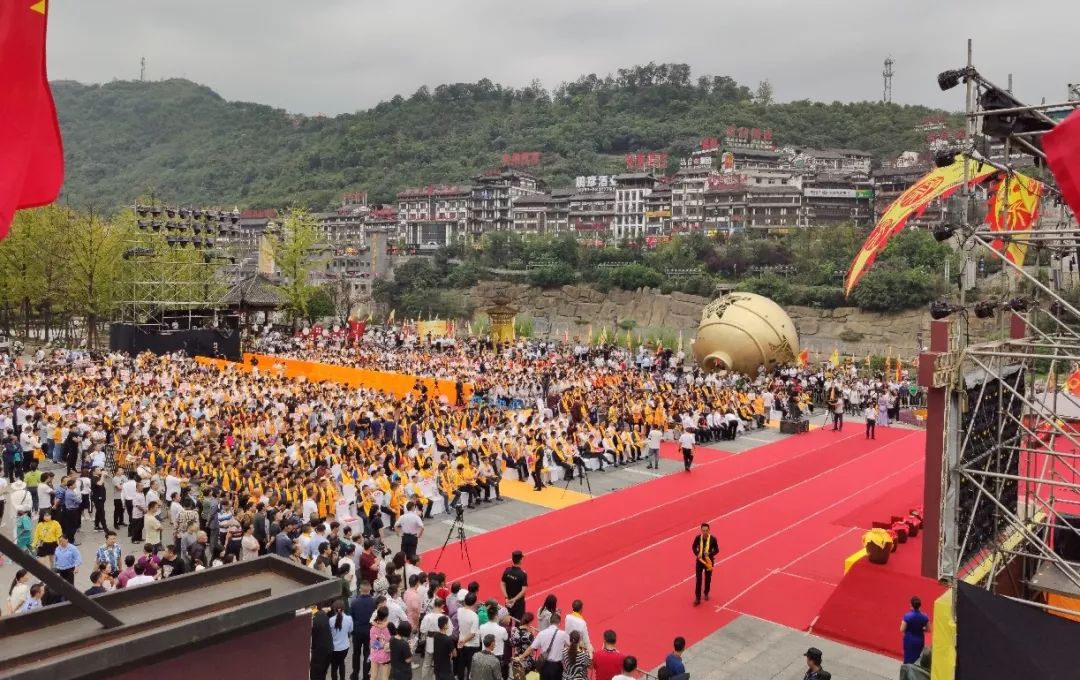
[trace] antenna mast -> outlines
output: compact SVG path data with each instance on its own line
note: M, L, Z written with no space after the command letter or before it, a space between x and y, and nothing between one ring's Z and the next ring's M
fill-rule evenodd
M146 69L146 59L144 55L140 60L140 79L139 77L140 82L145 81Z
M892 103L892 80L894 72L893 70L894 60L889 56L884 62L883 79L884 83L883 94L883 102L887 104Z

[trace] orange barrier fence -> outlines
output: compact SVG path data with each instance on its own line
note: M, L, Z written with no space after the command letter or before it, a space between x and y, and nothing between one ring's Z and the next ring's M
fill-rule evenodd
M380 390L400 398L411 392L418 381L427 386L429 395L444 396L452 403L456 400L455 381L390 372L386 372L291 359L278 356L243 353L243 364L197 356L197 362L207 365L213 365L223 368L229 366L242 370L251 370L253 358L257 359L260 370L267 371L276 365L283 366L282 373L287 377L304 377L312 381L323 381L328 380L354 387L361 387ZM473 388L469 382L463 385L463 397L466 402L471 398Z

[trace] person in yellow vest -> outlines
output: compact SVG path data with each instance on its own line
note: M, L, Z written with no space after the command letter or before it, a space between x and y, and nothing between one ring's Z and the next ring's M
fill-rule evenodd
M481 459L477 475L478 484L484 492L483 502L487 503L491 502L491 491L494 490L497 501L502 501L499 485L501 480L501 476L498 472L494 463L495 457L490 455L490 457Z
M411 472L409 478L409 483L406 485L405 492L409 500L417 504L418 511L422 514L423 518L430 519L433 505L430 499L425 496L419 484L419 477L417 472Z
M460 498L462 493L469 493L469 502L467 507L471 509L475 507L475 503L479 495L479 491L475 481L475 474L464 464L458 463L456 467L456 472L454 478L454 494L450 505L456 507L460 505Z
M407 499L405 494L401 487L401 482L396 480L391 483L391 488L387 504L383 507L383 511L390 515L390 527L396 527L397 521L404 510Z

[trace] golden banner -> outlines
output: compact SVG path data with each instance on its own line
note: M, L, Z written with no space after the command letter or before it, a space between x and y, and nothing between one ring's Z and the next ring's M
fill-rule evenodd
M987 221L992 232L1020 232L1029 231L1037 218L1040 206L1040 199L1046 187L1040 181L1018 173L1005 180L1001 179L990 195L988 202ZM1008 260L1019 266L1023 266L1028 247L1026 236L1015 236L1007 243L1001 239L996 239L991 243L994 249L1005 254Z
M960 188L964 181L966 167L970 185L976 184L997 172L996 168L972 159L958 157L954 164L941 168L936 168L919 180L896 199L883 214L852 262L845 280L845 295L849 295L859 280L869 269L879 254L885 249L891 236L901 231L910 217L921 215L933 200L947 197Z

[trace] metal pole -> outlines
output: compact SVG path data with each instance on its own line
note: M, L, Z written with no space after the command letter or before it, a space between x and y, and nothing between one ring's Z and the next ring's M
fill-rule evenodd
M966 94L965 105L965 136L967 143L974 144L975 122L974 113L974 79L970 76L965 79ZM964 179L961 192L962 203L962 224L969 226L970 185L970 164L967 158L964 158ZM961 261L959 301L961 307L965 305L966 297L967 275L969 259L969 251L961 245ZM973 41L969 38L967 42L967 56L966 65L968 74L973 71Z
M17 545L4 535L0 534L0 553L6 555L41 581L48 588L58 593L67 599L71 604L96 620L106 628L113 628L122 626L123 622L97 602L81 592L63 578L38 561L21 549Z

